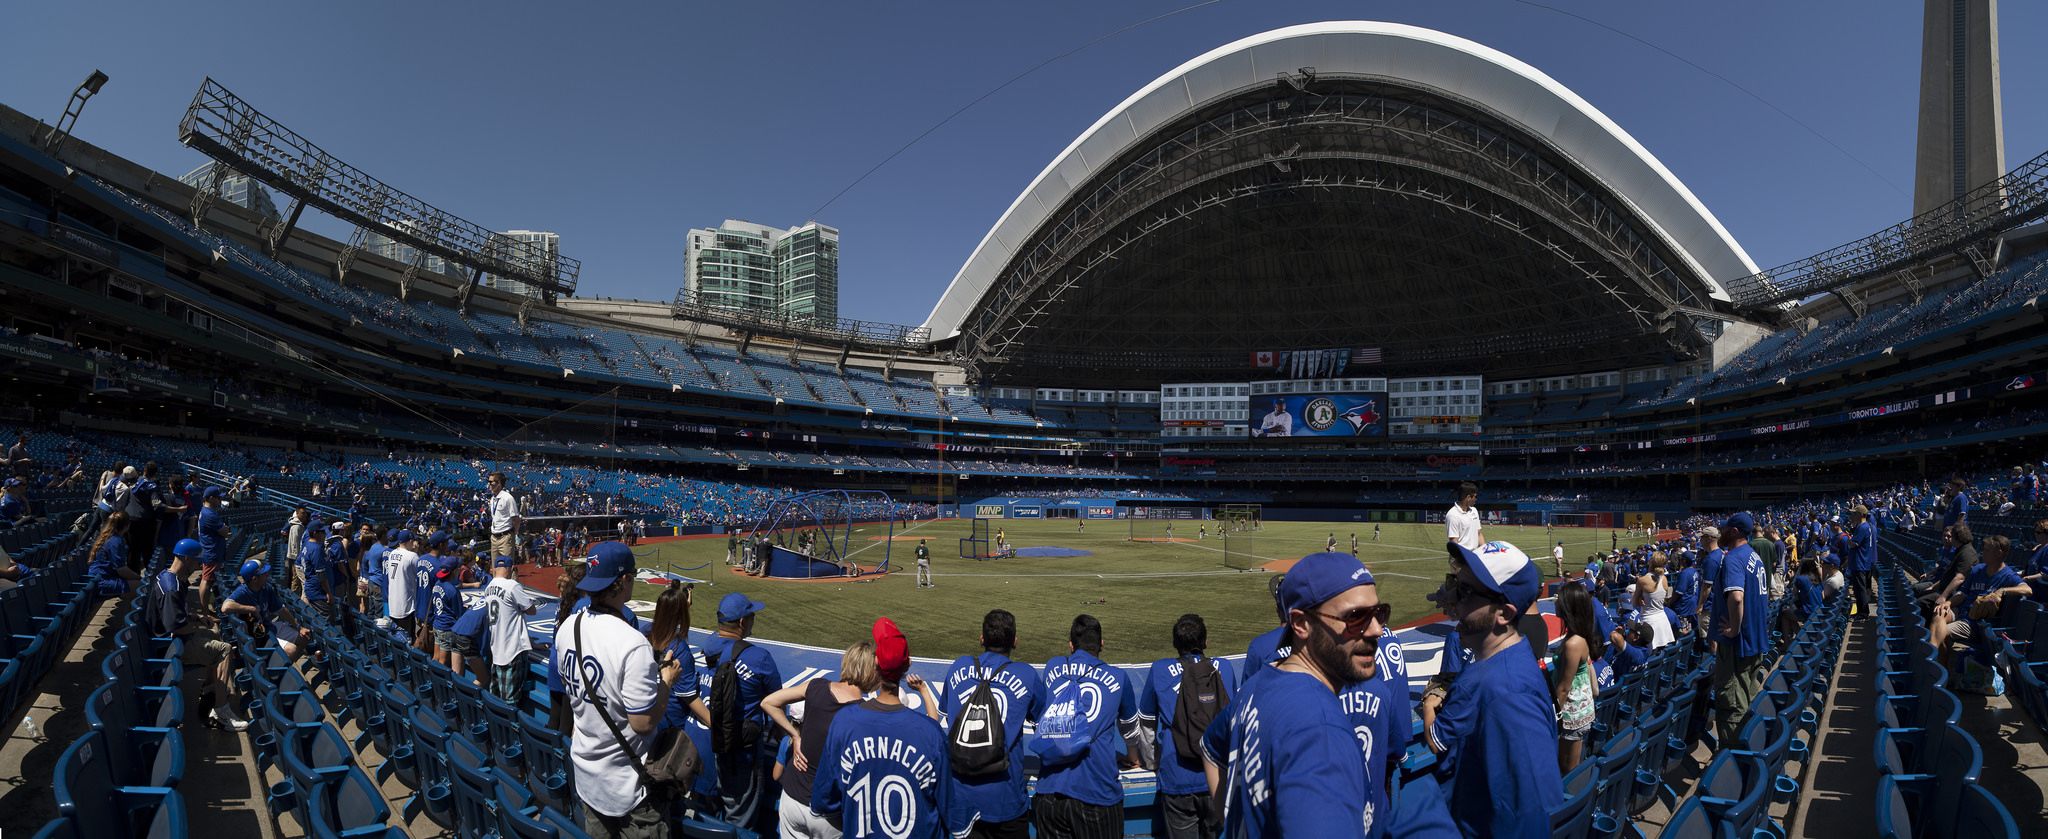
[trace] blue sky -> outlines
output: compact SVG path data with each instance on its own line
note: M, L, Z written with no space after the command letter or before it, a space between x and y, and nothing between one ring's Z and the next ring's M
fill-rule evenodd
M733 217L783 226L801 223L849 183L951 112L1033 65L1116 29L1196 2L1097 2L939 3L117 3L13 4L0 31L0 102L52 121L72 88L95 66L113 79L85 111L78 136L161 171L178 175L205 160L176 142L176 121L208 74L336 155L431 203L492 228L557 230L565 253L583 260L582 295L668 300L682 280L682 232ZM1378 18L1440 29L1506 51L1555 77L1616 120L1684 180L1762 266L1795 260L1909 216L1921 15L1920 2L1551 2L1642 39L1740 84L1827 136L1825 141L1748 95L1660 51L1569 16L1511 0L1357 3L1226 0L1138 28L1049 65L975 106L889 163L814 217L842 229L842 316L917 324L985 232L1053 156L1100 115L1156 76L1215 46L1275 27L1320 20ZM2001 12L2003 98L2008 169L2048 148L2048 102L2048 3L2004 2Z

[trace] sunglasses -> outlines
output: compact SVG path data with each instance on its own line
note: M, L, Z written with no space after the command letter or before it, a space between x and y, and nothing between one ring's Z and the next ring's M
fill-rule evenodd
M1340 621L1343 625L1342 636L1351 638L1362 637L1373 623L1377 622L1382 628L1386 627L1391 615L1391 604L1382 603L1372 607L1360 607L1335 615L1316 610L1312 613L1318 616Z
M1468 598L1477 598L1499 603L1506 603L1505 597L1486 588L1465 583L1455 573L1446 575L1444 584L1437 594L1437 601L1440 606L1447 606L1464 601Z

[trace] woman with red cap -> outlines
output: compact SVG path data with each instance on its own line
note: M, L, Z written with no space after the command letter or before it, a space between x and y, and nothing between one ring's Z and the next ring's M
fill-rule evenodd
M911 665L906 640L893 621L883 617L875 622L872 632L880 681L875 698L839 710L828 731L812 791L811 808L816 814L839 823L844 836L854 839L866 837L944 837L958 826L945 824L949 770L946 736L932 717L913 711L902 703L900 687ZM929 710L937 707L936 699L920 680L913 680Z

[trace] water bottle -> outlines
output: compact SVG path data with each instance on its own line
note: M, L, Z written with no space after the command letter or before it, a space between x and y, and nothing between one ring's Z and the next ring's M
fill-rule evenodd
M35 725L32 716L25 715L23 719L21 729L27 739L34 742L41 742L42 739Z

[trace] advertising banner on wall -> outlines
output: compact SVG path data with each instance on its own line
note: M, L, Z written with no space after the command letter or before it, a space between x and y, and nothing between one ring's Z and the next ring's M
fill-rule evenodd
M1299 394L1251 397L1247 403L1247 422L1251 437L1265 439L1296 438L1384 438L1386 434L1386 406L1388 401L1385 393L1331 393L1327 394Z

